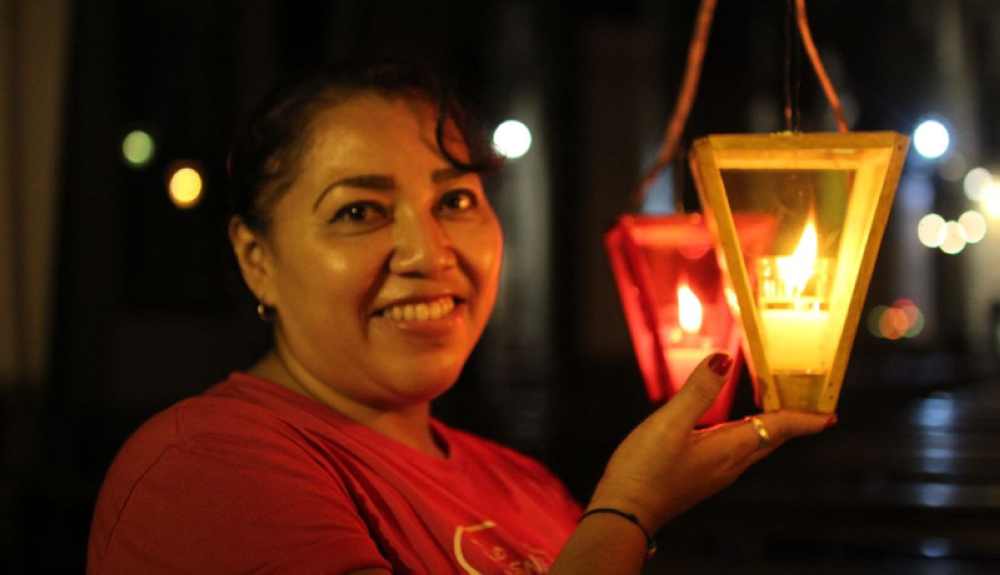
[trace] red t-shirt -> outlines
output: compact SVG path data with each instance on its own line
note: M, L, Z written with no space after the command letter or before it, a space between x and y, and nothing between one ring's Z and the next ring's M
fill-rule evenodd
M97 503L89 544L88 573L92 575L117 573L170 574L290 573L331 575L380 566L396 573L545 573L571 532L582 512L560 483L538 462L498 445L434 422L434 429L450 455L443 461L402 445L315 402L268 381L237 372L201 396L181 402L151 419L123 446L106 478Z

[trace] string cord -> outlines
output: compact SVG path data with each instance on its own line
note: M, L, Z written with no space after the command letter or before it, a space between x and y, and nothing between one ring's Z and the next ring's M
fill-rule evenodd
M643 174L637 187L630 199L629 206L634 210L641 208L653 184L662 170L674 160L697 92L717 0L701 0L694 33L690 43L685 72L679 95L665 132L653 166ZM845 133L849 131L840 102L819 57L808 23L804 0L794 0L797 25L799 36L834 114L840 132ZM797 128L798 119L793 123L793 107L798 116L797 90L793 101L790 74L792 52L789 48L786 52L786 109L785 114L786 126ZM788 43L792 42L788 34Z

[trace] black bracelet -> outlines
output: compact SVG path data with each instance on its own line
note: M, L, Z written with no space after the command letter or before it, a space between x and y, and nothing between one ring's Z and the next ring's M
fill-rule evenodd
M657 547L656 543L644 526L639 521L635 515L612 508L596 508L585 512L580 519L581 523L586 518L591 515L605 513L619 516L627 520L637 526L642 532L646 539L647 545L645 560L651 559L657 551Z

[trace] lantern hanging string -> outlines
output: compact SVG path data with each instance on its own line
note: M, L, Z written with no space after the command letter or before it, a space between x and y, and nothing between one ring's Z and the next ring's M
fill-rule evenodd
M696 22L695 31L690 43L684 77L678 98L664 134L664 138L653 166L645 172L629 203L633 210L641 208L651 187L662 170L673 161L675 155L697 92L701 71L717 0L702 0Z
M814 43L807 19L805 4L805 0L796 0L796 7L798 26L803 44L835 116L839 132L844 133L849 131L839 99L820 59L819 54Z
M784 24L784 95L784 120L785 130L791 132L798 131L801 123L801 113L799 105L799 99L801 82L800 51L796 49L798 45L795 41L794 37L797 31L796 24L794 0L786 0L786 16Z
M664 134L664 138L653 166L643 174L638 185L629 202L630 207L635 210L641 208L650 189L662 170L673 161L696 95L717 0L702 0L700 5L695 27L695 32L690 43L685 72L678 98ZM795 0L797 22L801 39L833 112L840 132L848 132L848 126L839 100L819 57L809 27L805 9L805 0Z

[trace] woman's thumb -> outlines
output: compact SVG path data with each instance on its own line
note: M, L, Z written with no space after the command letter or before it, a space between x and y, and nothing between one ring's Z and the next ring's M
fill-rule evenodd
M707 357L698 365L678 392L663 408L663 415L673 424L687 429L692 429L717 398L733 367L734 359L726 353L718 352Z

